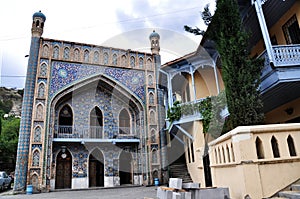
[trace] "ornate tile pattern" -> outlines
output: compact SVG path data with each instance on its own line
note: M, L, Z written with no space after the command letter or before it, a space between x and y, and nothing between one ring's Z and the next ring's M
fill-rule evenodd
M39 43L40 39L37 37L32 37L30 51L30 56L29 58L25 85L24 94L22 105L22 116L20 125L19 138L17 155L15 175L16 180L14 186L14 190L20 190L25 189L26 185L27 170L28 166L28 162L29 144L31 128L32 116L33 99L35 88L35 83L37 71L37 67L39 51Z
M101 66L88 65L71 63L62 62L58 62L54 61L52 64L51 74L50 89L50 98L52 98L56 93L73 84L93 76L100 75L104 74L107 75L134 93L145 103L145 75L144 71L135 70L129 69L125 69L113 68Z

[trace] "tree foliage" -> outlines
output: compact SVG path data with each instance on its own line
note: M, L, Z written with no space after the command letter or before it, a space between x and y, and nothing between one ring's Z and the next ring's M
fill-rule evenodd
M240 16L238 5L236 0L217 0L217 7L213 17L209 17L208 12L210 13L207 6L202 13L202 19L208 21L204 23L210 24L206 33L198 28L192 28L188 26L185 26L185 30L196 35L203 35L205 33L206 39L213 40L216 45L216 49L220 55L222 71L222 75L225 87L228 108L230 116L226 121L225 127L229 130L241 125L250 125L262 123L264 116L262 111L263 105L260 96L259 88L260 82L260 74L263 64L262 60L250 58L250 54L248 50L249 33L244 30Z
M241 125L250 125L262 123L264 116L262 111L263 105L260 96L259 88L260 82L260 74L263 64L262 60L256 59L252 59L248 50L249 33L244 30L240 16L238 5L236 0L217 0L217 8L214 16L212 20L210 30L207 36L216 43L216 48L220 55L222 66L222 76L224 81L230 119L231 127L234 128Z
M13 163L15 163L17 151L18 139L19 132L20 120L19 118L11 117L10 117L6 119L1 119L2 121L2 129L0 137L0 151L1 157L0 155L0 160L4 162L12 159L13 161Z
M205 25L209 25L212 19L212 15L209 9L209 4L207 4L204 8L204 9L201 13L202 20L204 21ZM192 33L196 35L202 35L202 37L205 33L205 31L200 29L200 28L197 27L193 28L191 26L185 25L184 26L185 31Z

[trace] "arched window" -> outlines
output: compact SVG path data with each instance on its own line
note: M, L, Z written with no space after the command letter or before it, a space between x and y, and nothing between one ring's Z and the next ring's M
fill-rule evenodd
M45 94L45 87L44 83L40 83L38 89L38 98L44 98Z
M60 111L59 114L59 133L66 134L70 134L72 133L73 117L73 113L71 107L68 105L64 105Z
M124 55L122 55L121 60L121 65L122 67L126 67L126 56Z
M119 133L122 134L130 134L130 116L127 110L126 109L122 109L122 110L119 115Z
M103 116L101 110L97 107L94 107L90 113L90 138L102 138L103 136L102 137L103 120Z
M144 66L144 60L141 56L139 59L139 68L143 68Z
M115 65L117 65L117 54L113 54L112 60L112 64Z
M41 142L41 126L40 128L39 126L35 128L34 133L34 139L33 137L34 142Z
M40 67L40 71L39 75L43 77L45 77L47 74L47 65L44 63L42 63Z
M103 63L107 65L108 63L108 58L109 60L108 54L106 51L103 55Z
M289 152L290 156L297 156L295 148L294 141L291 135L289 135L287 139L288 149L289 147Z
M84 62L89 62L89 52L90 51L86 50L84 52Z
M80 53L78 48L77 47L74 51L74 61L79 61L80 59Z
M155 114L153 110L151 111L150 112L150 124L155 124Z
M135 67L135 58L136 57L132 56L130 58L130 65L131 67Z
M99 53L100 52L96 51L94 53L94 63L98 63L99 61Z
M273 136L272 137L271 142L273 154L274 159L275 158L279 158L280 156L279 150L278 143L277 139Z
M255 142L256 146L256 151L258 160L259 159L263 159L264 157L264 153L263 146L262 142L259 137L257 137Z
M153 164L158 163L158 158L157 151L158 150L154 149L152 151L152 163L155 163Z
M57 46L55 46L53 50L53 59L58 59L59 57L59 47Z
M152 61L149 57L147 60L147 67L148 69L152 69Z
M35 150L32 155L32 166L39 166L40 156L40 152L37 150Z
M43 107L40 103L38 106L37 104L36 113L36 118L38 119L42 119L43 117Z
M65 60L68 60L70 57L70 49L67 47L65 47L64 50L64 55L63 55Z
M49 49L48 45L44 45L43 48L43 52L42 56L44 57L48 57L49 53Z
M148 77L148 82L149 86L153 86L153 77L154 76L150 75Z
M149 94L149 103L150 105L154 105L154 95L151 91Z
M39 27L39 23L40 24L38 19L36 22L36 27Z
M153 128L151 131L151 141L152 143L156 143L156 132Z

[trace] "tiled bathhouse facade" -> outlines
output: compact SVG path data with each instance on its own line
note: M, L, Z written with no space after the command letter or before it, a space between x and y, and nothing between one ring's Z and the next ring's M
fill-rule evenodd
M126 184L148 184L153 183L153 178L161 177L160 164L160 144L159 130L163 123L158 123L158 118L163 118L158 103L157 72L160 66L159 43L159 35L154 32L150 35L151 53L147 53L121 49L42 38L43 29L46 18L41 12L36 12L33 17L31 45L23 103L14 187L14 191L24 191L27 185L33 185L34 190L44 190L68 188L85 188L97 186L111 187Z

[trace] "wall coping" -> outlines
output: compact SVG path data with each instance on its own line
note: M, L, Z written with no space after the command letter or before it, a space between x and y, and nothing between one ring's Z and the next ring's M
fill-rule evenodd
M270 124L264 125L244 126L239 126L225 134L212 141L208 143L208 146L212 146L218 144L222 142L230 139L238 135L242 135L264 133L286 132L296 131L300 131L300 123L291 123L287 124ZM246 139L246 137L243 138Z

